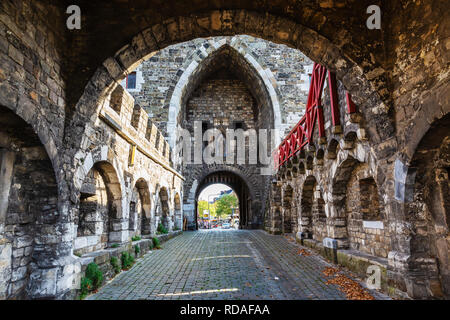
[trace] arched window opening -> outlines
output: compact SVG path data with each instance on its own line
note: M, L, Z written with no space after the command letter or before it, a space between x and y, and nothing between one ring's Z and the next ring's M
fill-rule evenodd
M121 85L117 85L117 86L113 92L112 93L110 99L110 106L116 113L120 115L121 114L122 102L123 97L124 93L124 89Z

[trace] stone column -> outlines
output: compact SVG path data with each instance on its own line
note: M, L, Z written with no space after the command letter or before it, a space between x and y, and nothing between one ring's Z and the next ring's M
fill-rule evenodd
M5 150L0 150L0 187L1 185L0 194L0 300L6 299L8 295L9 283L11 279L12 247L11 241L5 237L4 230L6 217L8 206L10 189L13 169L15 157L15 153Z
M128 241L129 239L129 223L128 219L121 218L119 219L112 219L111 224L111 229L109 235L109 242L114 243L124 243Z

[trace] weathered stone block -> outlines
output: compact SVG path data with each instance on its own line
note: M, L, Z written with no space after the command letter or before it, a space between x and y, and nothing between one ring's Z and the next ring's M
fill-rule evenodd
M50 269L43 269L45 270L40 269L34 270L30 276L28 291L31 296L35 298L50 298L55 297L56 293L57 283L58 268L54 268Z

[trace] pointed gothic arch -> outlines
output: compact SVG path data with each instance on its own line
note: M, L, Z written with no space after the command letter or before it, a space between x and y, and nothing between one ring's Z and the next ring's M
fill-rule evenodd
M189 63L180 77L177 82L169 104L169 117L167 125L168 139L172 149L176 146L177 140L176 131L180 122L180 113L186 103L186 100L199 84L205 76L212 61L222 56L225 51L229 51L233 57L235 62L239 61L241 65L244 65L249 72L247 78L252 84L254 88L258 87L260 92L266 97L263 98L270 102L269 110L273 117L273 129L281 129L281 114L276 85L276 81L270 69L262 67L251 52L232 39L228 38L224 41L216 42L211 46L203 45L200 52L196 52L186 60L190 62Z

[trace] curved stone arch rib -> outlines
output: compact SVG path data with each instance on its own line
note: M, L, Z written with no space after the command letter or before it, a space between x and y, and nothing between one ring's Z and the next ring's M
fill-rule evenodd
M401 214L403 219L400 223L408 240L407 246L397 249L399 254L407 254L409 263L403 263L404 267L411 276L405 281L411 289L408 288L408 295L423 299L432 296L443 296L448 299L450 295L450 280L448 249L446 242L449 232L450 214L449 182L450 174L450 135L448 130L450 123L450 112L433 122L421 137L412 155L408 166L403 167L405 174L402 181L395 181L404 184L403 199L401 199ZM415 273L417 266L425 268L424 257L428 263L426 267L430 271L428 275ZM439 289L432 290L429 278L434 280L434 287Z
M120 50L112 57L106 59L103 64L96 71L88 83L83 94L75 106L74 116L71 120L71 126L83 125L82 132L77 131L67 132L66 141L73 141L73 150L77 150L76 146L82 147L80 152L81 158L91 140L89 132L95 126L96 116L105 98L126 75L156 51L173 44L201 37L244 34L262 38L299 49L312 60L320 63L332 71L336 72L337 78L342 79L345 86L352 95L354 102L360 107L363 114L367 113L371 116L376 111L378 115L377 122L373 116L368 118L368 127L372 128L369 133L373 142L377 144L392 138L395 130L392 119L389 115L389 109L379 93L380 87L377 83L377 79L367 79L363 67L353 60L340 44L332 42L314 30L286 18L244 10L236 11L230 10L226 12L244 18L244 23L231 22L227 29L214 30L193 28L181 24L196 20L195 16L187 17L177 17L173 20L179 26L170 30L187 30L180 34L169 32L165 24L158 24L146 29L134 37L131 42ZM217 11L202 13L210 19L217 14ZM75 151L70 151L68 156L75 159ZM155 34L152 30L161 30L160 34ZM267 29L273 31L269 34L263 31ZM247 18L251 19L251 24L247 23ZM254 27L261 25L265 28Z
M75 185L79 191L80 190L89 171L98 163L105 163L109 164L114 171L117 178L117 183L120 189L121 210L120 214L117 218L123 218L128 216L127 196L126 193L127 188L125 186L124 180L122 172L123 172L121 164L116 157L111 159L108 155L111 154L110 149L106 146L100 146L89 153L86 157L84 161L83 166L79 167L75 175Z
M66 179L64 170L62 170L62 159L58 151L58 147L52 134L50 133L49 126L41 124L46 123L41 112L36 105L26 106L33 109L30 110L23 108L19 104L15 106L3 103L3 101L0 101L0 109L5 108L12 111L12 113L23 121L32 128L34 132L43 146L47 154L52 165L58 188L59 209L61 209L62 203L68 196Z
M201 185L204 179L208 176L216 172L224 171L229 172L238 176L244 181L245 181L249 190L252 199L258 199L260 196L256 190L258 189L256 183L252 181L251 176L245 174L245 170L241 170L239 167L233 166L222 165L222 166L212 165L207 167L200 175L195 177L192 182L188 182L184 185L191 191L185 195L185 197L190 195L193 191L194 196L199 185Z

